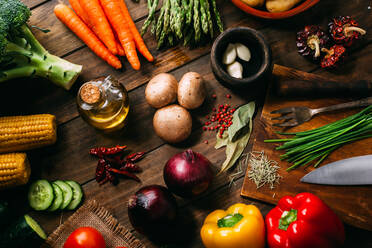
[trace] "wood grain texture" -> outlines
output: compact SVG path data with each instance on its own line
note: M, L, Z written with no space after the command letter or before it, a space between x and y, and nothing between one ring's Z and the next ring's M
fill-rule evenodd
M372 230L372 198L370 197L372 193L372 187L368 186L330 186L306 184L299 181L303 176L314 169L310 166L303 168L301 167L289 172L285 169L289 167L289 163L279 160L279 156L283 151L274 150L278 144L268 143L263 142L267 139L277 139L286 137L274 132L284 130L273 126L271 111L285 107L296 106L308 106L312 108L322 107L347 101L349 99L337 99L333 98L319 99L305 99L301 98L284 100L269 90L257 129L258 131L252 151L264 151L269 158L278 161L281 168L278 173L282 176L281 183L276 188L272 190L267 186L257 189L255 184L246 176L241 194L245 196L271 203L275 203L282 197L286 195L294 195L301 192L310 192L315 194L327 203L346 223L370 230ZM333 152L322 164L325 164L339 160L356 156L366 155L372 153L372 138L369 138L348 144ZM316 116L311 120L297 127L289 129L285 129L285 131L295 132L308 130L316 128L346 117L357 112L357 110L344 110Z
M59 89L45 80L36 79L16 80L3 84L0 94L0 103L9 106L0 115L13 114L23 114L39 112L45 112L55 114L59 123L64 123L79 116L75 107L75 96L80 85L84 82L103 75L113 74L130 90L147 83L150 78L158 73L172 71L209 53L210 46L203 47L191 50L180 46L171 49L155 50L156 45L154 40L148 32L144 38L150 49L157 58L155 64L148 63L142 58L142 70L138 72L132 70L127 62L123 63L126 70L114 70L95 55L76 38L72 33L59 22L52 12L57 0L49 1L33 10L33 16L29 24L51 27L52 32L46 34L34 29L35 35L48 50L60 54L70 54L64 58L75 63L84 65L83 73L69 92ZM261 30L269 40L273 51L274 62L285 66L292 67L306 71L311 71L317 68L317 65L301 57L297 52L295 44L295 31L300 29L306 23L317 23L325 26L329 19L328 10L332 15L347 14L345 8L334 8L334 1L322 1L314 8L315 10L290 19L277 22L265 21L248 16L230 3L225 4L223 0L219 0L218 4L226 27L247 26ZM368 28L372 26L372 15L368 15L365 1L358 1L351 5L348 5L349 13L355 13L361 26ZM349 72L362 73L367 70L368 64L363 63L368 57L364 48L352 53L349 63ZM6 92L17 90L19 82L25 89L19 98L14 98ZM127 4L132 14L132 9L140 13L139 9L145 9L146 5L132 3L128 0ZM361 41L358 47L364 47L370 39L369 32L366 38ZM363 67L358 70L351 70L356 64ZM137 27L142 26L143 20L137 22ZM36 94L29 94L29 92L39 92ZM19 99L22 99L21 105Z
M48 0L21 0L25 5L32 9L46 2L46 1L50 1Z
M58 127L58 140L56 144L41 150L30 154L30 163L38 165L38 170L37 175L52 180L59 178L73 178L79 182L83 183L94 178L95 168L98 161L87 153L90 148L98 146L113 146L119 144L125 144L130 149L134 151L150 151L164 144L164 143L154 132L152 126L152 121L155 110L146 103L144 93L145 87L143 86L129 93L130 104L131 108L127 125L120 133L110 134L105 134L91 127L80 118L75 119ZM195 71L201 74L205 80L209 94L201 108L191 112L193 116L193 129L200 129L203 123L206 121L205 116L210 114L214 106L218 103L229 103L234 106L239 105L249 100L250 96L244 96L235 95L230 99L225 98L226 94L233 94L231 91L226 89L218 83L212 75L208 62L210 57L206 56L190 64L186 67L182 67L173 73L178 80L188 71ZM218 101L212 99L211 94L217 94ZM78 166L70 161L78 161Z
M192 136L188 142L177 146L167 145L152 132L151 119L154 112L144 101L144 86L152 76L160 72L173 72L179 80L186 71L200 71L206 76L211 92L218 95L218 101L225 101L224 95L228 93L233 95L234 104L244 103L256 97L258 101L263 101L263 94L248 91L233 93L218 84L210 72L209 65L209 55L210 45L193 50L181 47L169 49L155 50L155 40L147 33L144 38L150 49L158 59L153 65L142 60L143 70L135 73L125 61L125 69L118 71L112 69L98 58L54 17L52 9L59 0L23 0L27 5L33 8L33 15L29 24L51 29L48 35L33 29L34 34L48 50L73 62L84 65L84 72L71 91L64 91L45 80L35 79L16 80L0 85L0 115L43 113L51 113L56 115L59 122L59 139L57 145L28 152L33 168L32 178L63 179L72 179L85 184L83 188L88 198L98 197L116 217L149 247L158 247L132 229L127 217L126 202L129 196L142 185L151 183L163 184L162 175L162 166L171 155L189 147L202 152L213 161L215 170L222 164L225 155L224 150L216 151L212 148L214 144L214 134L201 132L200 127L204 117L210 110L214 103L210 98L202 108L192 113L194 120L194 128ZM372 15L368 8L370 0L351 1L346 4L341 0L323 0L311 10L288 20L276 21L261 20L248 15L232 5L230 1L217 0L226 27L247 26L258 29L266 35L274 53L274 62L282 65L341 79L370 78L371 38ZM317 70L318 66L298 55L295 43L295 32L308 24L320 24L325 27L330 18L339 15L353 15L361 25L367 29L367 34L352 53L346 64L334 71ZM130 124L121 136L113 137L94 130L79 118L76 109L75 99L78 88L83 82L99 76L113 74L129 89L133 111L130 117ZM272 205L250 199L240 198L240 192L243 182L243 174L234 186L229 187L228 178L216 178L211 188L203 196L189 200L178 199L187 236L190 240L184 247L202 247L199 230L206 215L217 208L225 208L236 202L255 203L265 215L271 209ZM93 179L96 162L87 152L88 148L100 145L115 145L119 143L129 145L131 149L147 151L147 157L138 164L145 169L139 176L142 180L142 184L123 179L118 186L106 185L100 188ZM371 232L347 226L346 231L346 247L372 247ZM70 215L69 211L55 214L32 211L31 215L50 233ZM130 12L138 28L147 14L146 1L141 0L139 4L126 0ZM19 194L10 192L10 199L26 200ZM256 117L254 130L261 130L262 126ZM15 206L27 206L27 201ZM208 145L201 142L206 139L210 141Z

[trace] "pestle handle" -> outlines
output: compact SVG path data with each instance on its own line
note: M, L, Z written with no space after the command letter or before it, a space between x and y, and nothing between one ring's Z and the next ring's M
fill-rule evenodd
M273 73L278 79L276 83L276 91L278 95L283 96L298 96L321 95L333 94L344 95L356 95L361 96L370 95L372 91L372 82L366 80L362 80L350 82L341 82L335 79L301 71L291 68L274 64Z

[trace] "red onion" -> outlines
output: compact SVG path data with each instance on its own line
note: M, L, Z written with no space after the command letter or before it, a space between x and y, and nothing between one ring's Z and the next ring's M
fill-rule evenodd
M164 180L170 191L180 196L185 197L190 197L198 195L204 192L209 186L213 177L213 174L210 161L202 155L189 149L188 150L178 154L169 159L167 163L164 168Z
M177 216L177 201L167 188L159 185L150 185L142 188L129 198L128 207L128 214L131 224L136 230L152 239L163 240L167 238L166 236L173 227L176 222Z

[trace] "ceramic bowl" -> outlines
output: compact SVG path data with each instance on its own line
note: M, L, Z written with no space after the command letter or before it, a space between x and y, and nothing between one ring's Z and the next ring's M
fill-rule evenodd
M237 6L239 8L247 13L261 18L270 19L282 19L294 16L305 11L306 10L310 8L319 2L321 0L308 0L304 1L293 8L287 11L275 13L267 12L269 11L254 8L249 6L242 1L240 0L231 0L233 4Z
M250 87L255 85L267 76L272 73L272 58L270 46L262 33L254 29L246 27L235 27L237 28L232 28L225 31L218 36L213 44L211 52L211 67L216 79L227 87L232 88ZM241 63L243 66L243 78L241 79L232 77L227 73L226 68L227 66L222 63L222 57L229 43L240 43L248 47L251 53L251 58L249 62L245 63Z

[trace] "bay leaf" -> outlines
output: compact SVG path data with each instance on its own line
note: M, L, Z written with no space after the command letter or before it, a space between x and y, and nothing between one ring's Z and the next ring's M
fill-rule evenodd
M227 145L229 140L228 137L228 136L227 132L224 132L221 139L219 136L219 133L217 133L216 138L216 142L215 149L218 149Z
M252 121L253 115L255 111L255 102L251 102L242 106L235 111L232 121L237 124L233 127L234 124L231 125L227 131L223 135L221 139L218 133L216 137L216 142L215 149L218 149L222 147L226 146L226 159L223 164L219 173L229 170L236 162L239 158L243 152L245 148L248 143L252 130ZM234 139L230 139L230 135L232 135ZM231 127L235 129L230 131Z
M229 170L236 162L239 158L243 152L248 143L251 134L252 126L252 121L250 121L248 126L244 127L241 132L241 134L237 140L233 141L234 142L229 141L226 146L226 159L223 164L221 168L220 173Z
M253 102L251 102L240 107L235 111L233 115L232 124L228 129L228 133L229 141L233 141L237 139L240 135L240 133L244 127L248 126L247 125L251 120L254 114L255 110L255 102L251 101Z

